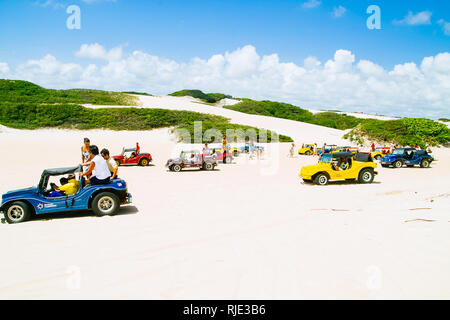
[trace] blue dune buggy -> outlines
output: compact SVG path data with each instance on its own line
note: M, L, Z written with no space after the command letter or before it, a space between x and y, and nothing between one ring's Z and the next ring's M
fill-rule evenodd
M417 150L414 148L398 148L391 153L381 158L381 164L383 167L387 167L391 166L395 168L401 168L405 165L408 167L414 167L415 165L419 165L423 168L429 168L434 159L427 151L423 150Z
M84 179L80 178L80 187L78 192L72 195L67 196L51 197L50 192L47 188L50 177L63 175L74 174L81 171L81 167L73 167L71 168L49 169L43 171L38 186L19 190L11 191L3 195L0 209L8 223L18 223L26 221L34 214L38 215L42 214L66 212L77 210L92 210L97 216L112 215L117 213L121 205L131 203L131 196L127 191L127 185L125 181L120 179L114 179L109 184L103 185L84 185Z
M250 147L252 146L248 143L245 144L245 145L240 148L240 152L243 153L249 153L250 151ZM257 151L264 152L264 148L263 146L259 146L257 145L252 147Z

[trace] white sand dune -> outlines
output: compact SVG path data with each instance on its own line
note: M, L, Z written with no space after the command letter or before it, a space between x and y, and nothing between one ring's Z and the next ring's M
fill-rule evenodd
M270 144L264 160L250 160L241 155L232 165L220 165L215 172L168 172L163 165L177 147L167 129L146 132L39 130L35 131L11 130L0 133L0 175L2 179L0 194L13 189L37 184L41 171L46 168L76 165L80 160L81 139L87 136L100 147L108 147L112 153L119 153L123 146L130 146L139 140L143 150L151 152L155 160L153 167L121 167L119 173L127 182L134 199L133 205L122 208L118 216L97 218L89 214L57 215L17 225L0 224L0 240L2 247L0 270L0 299L29 298L83 299L89 298L214 299L388 298L450 299L450 236L450 190L450 149L435 149L437 160L430 169L380 169L374 184L368 185L337 183L324 187L302 184L298 176L301 166L317 162L315 157L286 158L290 144ZM339 143L342 131L272 118L245 115L221 108L199 104L188 100L152 97L143 99L144 107L161 107L214 113L229 117L234 122L262 127L293 136L299 142Z
M265 129L272 130L280 134L289 136L299 143L318 143L318 145L329 144L347 145L349 142L342 138L345 133L345 131L330 128L326 128L311 124L265 116L251 115L227 109L221 107L225 104L230 105L240 102L232 99L227 99L217 106L213 106L202 103L200 100L190 97L154 96L137 96L140 100L143 108L160 108L174 110L182 110L213 114L225 117L231 119L231 123L247 125ZM85 105L92 108L111 107L118 107L116 106L99 106Z

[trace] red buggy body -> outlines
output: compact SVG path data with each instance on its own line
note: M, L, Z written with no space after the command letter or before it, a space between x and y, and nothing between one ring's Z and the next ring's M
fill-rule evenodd
M131 165L148 166L153 159L152 158L151 154L149 153L140 152L139 154L136 154L136 149L134 148L127 149L123 148L121 155L113 156L113 158L119 166L122 165Z

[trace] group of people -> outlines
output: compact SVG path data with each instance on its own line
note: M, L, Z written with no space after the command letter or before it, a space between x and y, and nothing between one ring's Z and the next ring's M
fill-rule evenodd
M85 137L83 146L81 147L81 151L83 172L80 173L80 177L86 177L86 184L97 185L109 184L111 180L116 179L118 175L118 166L116 162L111 158L109 150L105 148L100 151L96 145L92 145L89 139Z
M220 150L223 153L230 153L231 146L227 143L227 140L225 136L222 139L222 148L209 148L209 147L208 143L205 143L203 148L202 149L202 154L213 154Z
M109 184L113 180L118 178L118 165L114 159L110 155L109 150L105 148L100 151L96 145L91 145L90 139L84 137L84 142L81 148L81 165L83 171L79 173L79 177L84 177L86 185L100 185ZM69 176L63 177L59 180L60 186L55 183L50 183L51 189L49 192L48 196L53 197L57 197L68 196L77 193L80 189L80 183L74 174L70 174ZM139 143L136 143L136 151L134 152L134 156L138 155L140 151Z

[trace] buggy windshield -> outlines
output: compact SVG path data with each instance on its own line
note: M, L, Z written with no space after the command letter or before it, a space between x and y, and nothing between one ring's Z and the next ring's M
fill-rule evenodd
M331 163L332 159L332 154L325 154L320 158L319 162L327 163Z
M396 149L391 153L394 155L403 155L405 150L403 149Z

